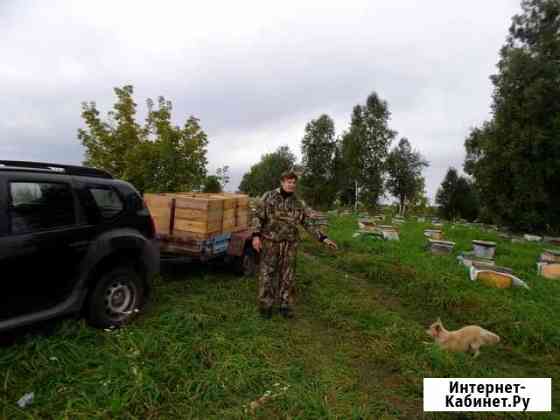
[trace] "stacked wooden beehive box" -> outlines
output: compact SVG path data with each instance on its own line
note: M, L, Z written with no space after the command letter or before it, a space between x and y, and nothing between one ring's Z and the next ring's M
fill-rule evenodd
M248 228L249 215L248 196L240 194L224 193L185 193L178 193L145 194L144 199L155 222L157 234L161 237L169 237L187 239L205 240L215 236L240 231Z
M537 264L537 269L539 274L544 277L552 279L560 279L560 250L552 249L546 249L541 255L539 260Z

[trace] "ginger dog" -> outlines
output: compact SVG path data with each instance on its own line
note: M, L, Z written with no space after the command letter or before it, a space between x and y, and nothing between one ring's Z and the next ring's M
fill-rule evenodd
M499 336L478 326L474 325L467 326L455 331L449 331L444 328L442 321L438 318L436 322L432 324L426 332L435 339L436 343L443 349L450 351L473 352L476 358L480 353L479 348L484 345L490 345L497 344L500 340Z

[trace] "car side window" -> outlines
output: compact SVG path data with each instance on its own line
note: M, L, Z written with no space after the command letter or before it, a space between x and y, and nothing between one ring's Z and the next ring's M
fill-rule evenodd
M76 219L73 195L69 185L62 183L30 182L10 182L10 195L11 199L10 208L10 229L12 234L19 234L28 233L62 227L75 225Z
M118 215L123 211L124 207L123 201L117 192L113 188L97 187L91 187L89 190L95 202L100 214L103 219L111 219Z

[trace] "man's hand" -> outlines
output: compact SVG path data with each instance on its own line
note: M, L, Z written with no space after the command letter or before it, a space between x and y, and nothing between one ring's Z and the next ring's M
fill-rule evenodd
M252 245L256 252L260 253L262 248L262 243L260 237L256 236L252 238Z
M333 241L329 239L326 239L322 242L324 242L324 244L333 249L337 250L338 248L337 244Z

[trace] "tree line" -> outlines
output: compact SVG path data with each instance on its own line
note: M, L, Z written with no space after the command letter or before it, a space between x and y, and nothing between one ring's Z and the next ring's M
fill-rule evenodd
M397 133L388 126L390 114L387 103L373 91L364 103L353 107L349 128L337 137L333 119L327 115L322 115L306 124L301 142L302 160L299 164L294 154L287 145L265 155L244 174L238 190L255 197L278 186L281 173L289 169L301 172L301 193L312 206L325 209L335 205L374 208L387 192L398 199L401 213L419 203L426 204L422 171L428 164L419 152L413 150L407 138L401 138L396 148L388 149ZM229 166L223 166L210 176L207 172L207 135L202 129L197 118L191 116L180 126L172 124L172 103L163 97L147 100L147 116L143 125L136 122L137 106L133 99L133 87L129 85L114 89L117 100L105 119L101 118L95 102L82 103L82 116L86 127L78 129L78 138L86 149L85 165L106 169L117 177L130 182L142 192L167 192L188 191L221 192L229 181Z
M506 41L500 51L496 74L490 76L493 87L491 118L477 127L473 127L465 141L466 157L463 168L470 178L462 180L452 168L447 175L438 194L438 203L448 218L465 214L477 209L475 213L482 221L508 226L516 230L525 230L541 232L560 232L560 2L556 0L521 0L521 12L513 17ZM471 200L457 200L461 190L468 189L469 184Z
M287 168L294 168L301 173L300 188L301 194L308 203L315 208L326 209L336 205L353 207L376 208L381 198L389 194L398 199L400 213L404 214L407 208L428 204L425 195L425 182L421 171L429 165L425 158L417 151L413 150L408 138L401 138L397 146L390 149L391 144L397 135L389 126L390 113L388 103L380 98L374 91L367 98L364 104L358 104L353 108L349 127L337 136L333 119L329 115L324 114L306 124L301 144L302 160L300 164L296 164L296 156L284 145L274 152L266 154L244 175L240 187L241 191L254 196L258 196L269 190L277 187L280 174Z

